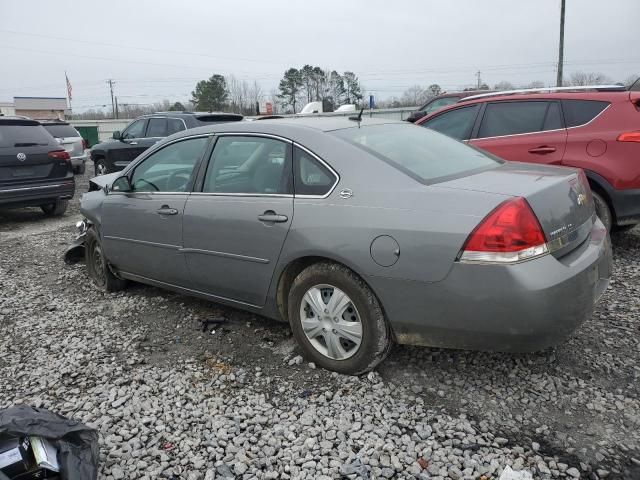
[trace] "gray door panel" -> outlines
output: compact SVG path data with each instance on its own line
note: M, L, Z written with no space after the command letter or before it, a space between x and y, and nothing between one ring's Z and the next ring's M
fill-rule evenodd
M254 197L193 194L186 203L183 228L184 236L184 251L192 282L192 288L218 296L258 306L264 305L271 278L293 218L293 197Z
M188 194L137 193L133 194L122 194L112 193L105 199L102 209L102 231L105 254L116 268L160 281L184 286L188 284L189 278L183 254L180 250L182 242L182 223L184 209Z

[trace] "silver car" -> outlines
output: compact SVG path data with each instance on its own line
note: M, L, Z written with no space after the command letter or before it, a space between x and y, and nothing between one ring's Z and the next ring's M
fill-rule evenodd
M98 287L111 292L123 288L128 279L223 303L288 322L307 358L324 368L356 375L372 368L384 358L393 342L442 347L530 352L561 342L590 316L610 277L611 251L608 233L594 213L593 199L584 174L579 170L517 163L507 163L426 128L402 122L336 117L279 119L208 126L174 134L145 152L123 171L93 179L90 192L82 197L79 249L84 245L88 272Z
M71 162L74 173L82 175L85 171L85 165L88 158L87 151L87 146L86 142L78 131L73 126L66 122L58 121L54 122L41 122L42 126L48 131L69 154L71 158Z

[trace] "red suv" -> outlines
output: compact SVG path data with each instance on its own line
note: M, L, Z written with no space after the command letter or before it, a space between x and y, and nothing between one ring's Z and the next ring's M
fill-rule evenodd
M529 91L499 92L468 97L418 120L416 124L433 129L487 151L507 160L576 167L584 169L591 186L598 215L607 227L629 228L640 222L640 79L631 87L595 87Z

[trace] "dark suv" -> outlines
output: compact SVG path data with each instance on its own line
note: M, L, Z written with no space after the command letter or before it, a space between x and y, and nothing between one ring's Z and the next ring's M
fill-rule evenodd
M0 207L40 206L45 214L52 216L62 215L66 210L68 202L74 195L75 187L70 155L51 134L47 132L39 122L21 117L0 117Z
M211 112L207 113L187 112L160 112L140 117L132 122L121 132L117 131L113 132L112 140L96 144L91 150L91 157L94 163L96 175L101 175L121 170L141 153L163 138L183 130L216 123L223 123L243 120L243 116L238 114Z
M483 93L491 92L488 90L476 90L474 91L466 91L445 93L432 98L424 105L417 110L411 113L411 114L406 120L409 122L414 123L421 118L446 106L453 104L466 97Z

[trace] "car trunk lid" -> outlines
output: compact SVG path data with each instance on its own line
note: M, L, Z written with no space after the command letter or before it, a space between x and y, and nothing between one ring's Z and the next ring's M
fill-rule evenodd
M507 163L497 168L435 185L439 188L451 188L485 192L509 196L525 198L538 219L547 239L550 251L558 257L570 252L584 241L591 231L595 215L592 195L585 178L581 178L584 174L575 169L551 167L518 163Z

